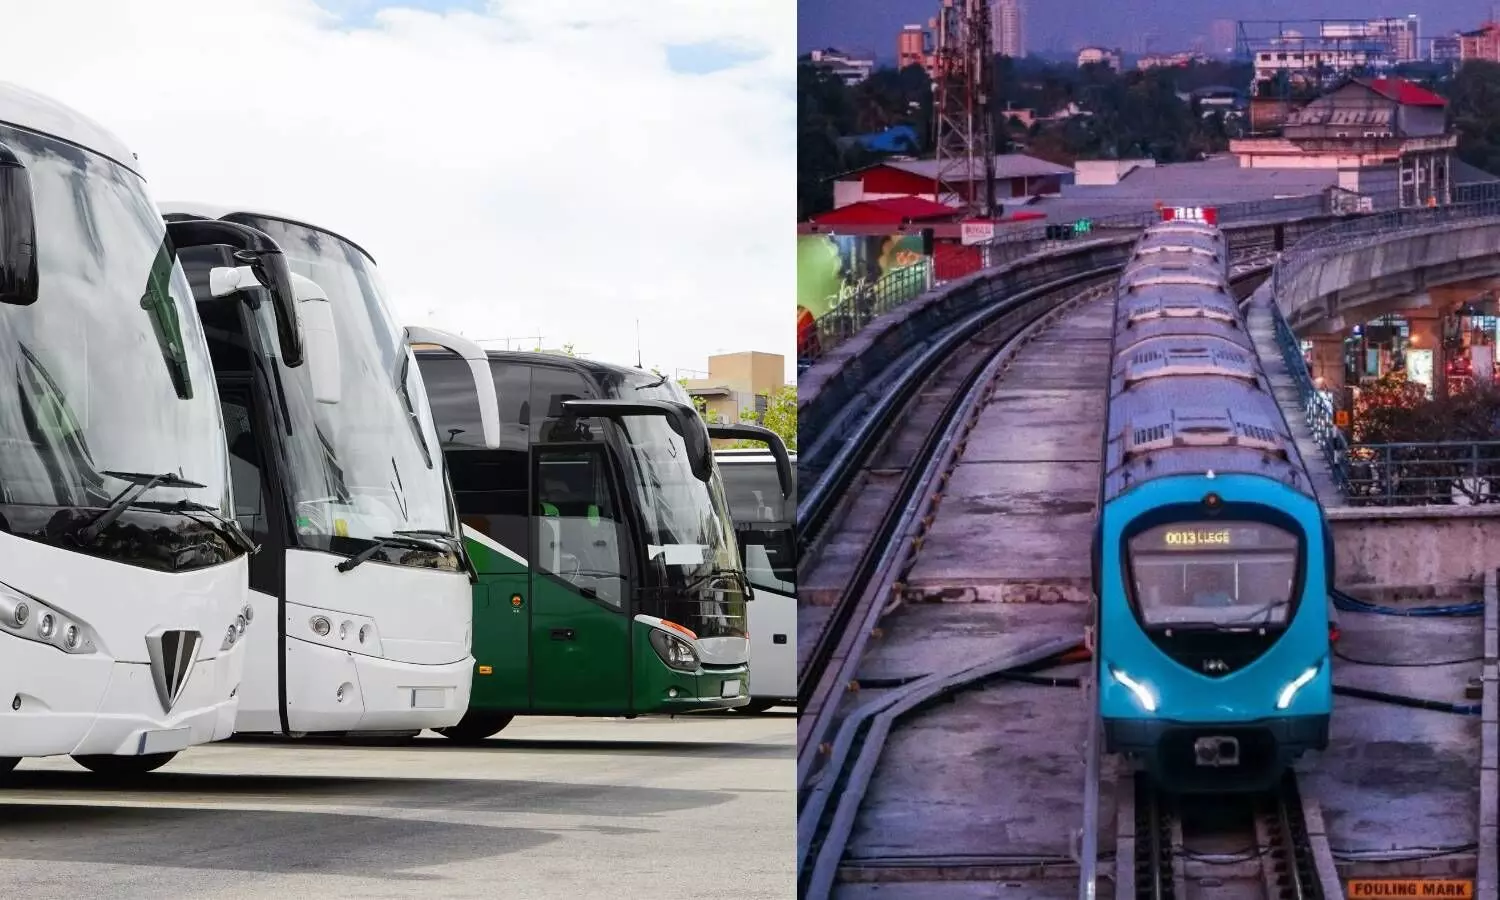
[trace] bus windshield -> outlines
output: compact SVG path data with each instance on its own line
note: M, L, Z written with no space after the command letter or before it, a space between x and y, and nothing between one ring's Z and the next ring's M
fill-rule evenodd
M768 454L751 457L719 458L719 467L748 579L753 586L782 594L795 594L794 536L792 524L794 517L793 501L783 498L774 459Z
M688 595L687 602L703 605L688 624L702 637L739 636L745 635L745 594L735 580L745 575L718 467L706 483L692 473L685 443L662 416L629 416L621 418L621 431L631 459L631 480L647 533L646 562L660 588L669 593ZM620 399L663 400L692 405L685 391L669 380L642 373L629 376L617 388Z
M1143 531L1128 539L1127 546L1133 598L1146 627L1193 623L1230 626L1284 625L1290 620L1297 572L1299 537L1273 525L1250 521L1171 523Z
M228 461L208 347L188 283L167 242L164 224L138 176L123 166L77 146L0 124L0 141L17 154L30 175L36 221L39 299L31 306L0 305L0 363L8 371L9 390L0 391L0 531L78 552L170 572L218 564L240 554L213 516L229 515ZM127 489L166 474L179 486L149 488L129 503L120 517L96 534L84 530L117 497L128 501Z
M402 531L427 531L453 538L452 553L407 553L393 546L386 554L388 561L456 568L458 528L425 387L404 333L392 317L373 261L354 245L330 233L275 218L236 213L227 218L271 235L284 252L292 271L316 282L327 294L335 316L342 380L339 404L312 403L307 385L300 390L307 402L290 403L294 434L286 450L299 543L305 547L355 554L376 539ZM306 367L291 370L279 365L283 383L303 383L308 377ZM275 334L269 308L262 307L264 334ZM274 342L262 341L263 351L275 356Z

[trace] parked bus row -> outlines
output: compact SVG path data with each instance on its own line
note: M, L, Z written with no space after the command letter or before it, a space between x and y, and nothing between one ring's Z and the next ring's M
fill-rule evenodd
M439 329L398 325L371 255L345 236L282 214L151 200L137 157L94 121L25 89L0 84L0 354L16 384L0 398L0 702L0 772L29 756L69 755L90 770L115 773L150 772L187 747L240 734L415 733L427 727L460 741L487 738L517 715L644 715L764 706L794 697L793 463L775 433L750 425L705 425L678 384L635 369L537 354L494 353ZM714 454L713 438L761 442L766 452Z

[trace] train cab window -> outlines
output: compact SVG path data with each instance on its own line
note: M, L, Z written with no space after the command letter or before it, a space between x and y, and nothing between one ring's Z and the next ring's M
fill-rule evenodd
M586 596L615 609L624 609L626 579L620 547L620 525L610 494L608 469L603 447L536 448L536 567L571 584Z
M262 461L253 430L252 416L248 404L229 399L230 391L226 388L221 390L221 407L228 445L235 520L252 538L260 542L267 540L269 533L263 493Z
M1264 522L1222 521L1211 523L1176 523L1152 528L1130 537L1127 543L1128 570L1134 602L1146 626L1185 624L1241 625L1246 624L1285 625L1291 615L1296 584L1299 540L1295 534Z

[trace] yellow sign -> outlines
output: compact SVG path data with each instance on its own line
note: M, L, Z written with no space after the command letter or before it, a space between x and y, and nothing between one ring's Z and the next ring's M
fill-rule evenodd
M1181 531L1170 531L1165 533L1165 543L1169 546L1189 546L1226 545L1230 544L1230 531L1226 529L1210 531L1197 530Z
M1349 426L1350 422L1350 415L1348 410L1337 410L1335 413L1335 423L1336 427L1344 428Z
M1351 900L1359 898L1467 898L1474 898L1473 882L1468 880L1369 879L1365 880L1351 880L1348 884L1347 897Z

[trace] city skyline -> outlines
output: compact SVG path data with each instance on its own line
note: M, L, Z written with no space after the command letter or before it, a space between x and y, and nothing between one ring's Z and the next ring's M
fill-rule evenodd
M1494 4L1489 0L1326 0L1312 8L1296 0L1204 0L1186 17L1180 5L1169 0L1115 0L1108 5L1109 19L1100 20L1101 0L1020 0L1024 48L1030 53L1071 53L1084 46L1119 47L1127 52L1188 50L1200 41L1206 49L1221 52L1215 43L1224 35L1224 26L1214 27L1215 20L1339 18L1367 19L1415 14L1421 19L1422 38L1448 35L1454 31L1476 28L1490 17ZM904 25L925 24L936 14L939 0L799 0L799 53L832 45L850 52L874 55L881 63L894 63L898 36Z

